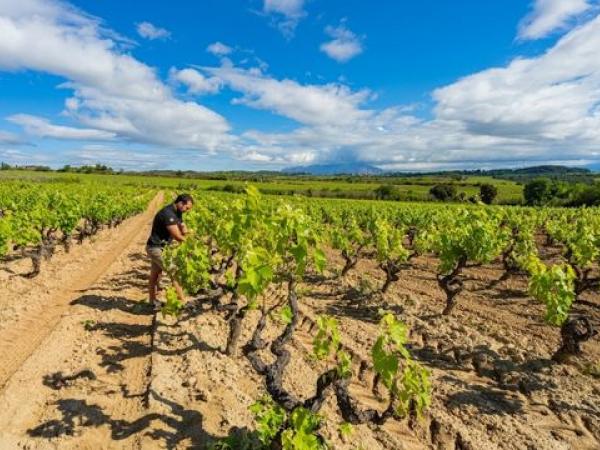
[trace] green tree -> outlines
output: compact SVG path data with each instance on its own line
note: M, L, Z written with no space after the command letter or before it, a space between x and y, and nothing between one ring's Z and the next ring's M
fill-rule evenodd
M444 184L439 184L432 187L429 191L433 198L437 200L444 201L454 200L457 196L457 190L454 185Z
M399 200L399 193L396 187L388 184L389 185L382 185L375 189L375 195L377 199L382 200Z
M573 199L570 204L570 206L600 206L600 184L595 184L593 185L578 188L576 192L574 192Z
M480 185L480 197L483 202L487 204L492 204L498 194L498 190L496 186L491 184L485 183Z
M552 198L552 184L550 180L546 178L538 178L529 182L525 185L523 194L526 205L532 205L539 206L548 203Z

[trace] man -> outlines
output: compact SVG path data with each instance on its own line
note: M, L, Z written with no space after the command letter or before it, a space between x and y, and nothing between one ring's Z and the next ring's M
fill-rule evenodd
M147 242L146 250L151 262L151 270L149 282L149 302L156 307L160 307L160 303L157 300L157 294L160 278L164 270L162 256L164 248L175 240L181 242L185 240L185 237L188 232L186 227L182 220L183 214L191 209L193 205L193 200L190 194L182 194L177 196L174 202L161 209L155 216L153 221L151 234ZM179 299L184 300L183 291L177 282L173 281L173 285L177 292Z

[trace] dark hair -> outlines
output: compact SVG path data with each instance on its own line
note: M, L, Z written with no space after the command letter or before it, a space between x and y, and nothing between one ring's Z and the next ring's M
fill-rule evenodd
M176 203L177 203L181 202L185 204L190 203L190 202L193 203L193 199L191 195L189 194L180 194L176 197L175 202Z

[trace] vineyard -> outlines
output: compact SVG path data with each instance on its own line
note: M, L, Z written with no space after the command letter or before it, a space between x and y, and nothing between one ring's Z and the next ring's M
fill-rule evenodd
M107 188L96 185L85 186L64 184L57 184L42 189L39 185L23 184L16 182L4 182L0 187L0 256L5 260L24 258L31 258L32 270L24 276L35 277L40 273L42 261L51 259L57 245L63 246L66 252L70 251L71 245L74 240L80 244L87 238L94 236L103 226L110 228L118 226L123 220L144 210L150 199L149 192L140 194L138 188Z
M190 233L182 244L170 246L164 254L163 305L159 312L144 302L149 263L142 253L153 212L173 198L174 185L152 186L136 183L99 183L96 179L85 182L41 182L25 184L13 179L0 183L0 339L0 352L8 361L0 376L4 410L0 415L0 442L9 448L412 449L600 449L600 215L597 209L528 208L281 197L260 194L251 184L242 195L194 190L194 208L183 217ZM179 299L172 283L181 284L187 297ZM90 283L76 283L78 269Z

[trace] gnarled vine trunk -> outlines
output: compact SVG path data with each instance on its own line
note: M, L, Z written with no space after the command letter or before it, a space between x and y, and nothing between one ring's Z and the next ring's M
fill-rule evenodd
M343 277L352 269L357 265L359 259L360 253L363 247L361 244L357 249L354 256L349 255L346 250L342 250L342 256L345 260L345 264L342 270L341 275Z
M243 321L246 315L248 309L247 305L241 307L238 303L240 299L237 293L235 291L230 305L228 305L228 310L230 311L229 320L229 332L225 352L229 356L233 356L236 352L243 325ZM239 265L236 269L236 282L242 277L243 271Z
M286 345L291 339L299 321L298 299L295 290L295 282L291 280L288 284L288 303L292 312L292 319L281 333L272 343L270 347L271 353L277 358L270 364L266 364L258 353L269 345L262 338L262 334L266 326L268 316L276 306L268 309L263 305L260 319L249 342L244 347L244 352L254 369L261 375L265 377L266 390L273 400L287 412L290 413L300 407L306 408L313 413L318 413L326 400L329 392L333 390L340 410L344 419L348 422L354 424L368 423L381 424L394 416L396 398L392 394L387 408L382 412L371 409L361 410L357 405L357 401L352 398L348 388L350 380L342 378L337 368L333 368L321 374L317 380L315 395L304 400L299 399L285 389L283 385L284 372L290 361L290 352L286 349ZM281 449L281 433L289 424L284 424L271 443L270 449Z
M235 309L232 313L229 320L229 332L225 352L229 356L234 356L236 352L239 339L242 330L243 322L247 312L247 306L238 307L237 303L239 300L237 294L234 294L234 298L231 303L236 305Z
M443 276L437 276L438 284L444 291L446 295L446 305L441 315L450 315L454 309L457 303L457 297L464 288L464 284L460 277L461 270L466 266L467 260L463 255L459 260L456 266L450 274Z
M386 275L386 279L381 289L381 293L386 293L393 282L400 280L398 274L400 272L401 268L395 264L390 262L384 263L380 264L380 268L384 271Z
M561 328L561 346L552 357L553 360L559 362L565 362L572 356L576 356L582 354L581 344L596 335L597 333L589 319L585 317L574 317L566 321Z

